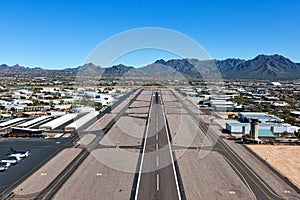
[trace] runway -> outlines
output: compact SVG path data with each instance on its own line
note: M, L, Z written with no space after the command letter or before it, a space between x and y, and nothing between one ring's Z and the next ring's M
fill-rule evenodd
M166 125L166 120L160 91L154 91L152 96L152 100L144 143L143 152L136 192L135 199L143 200L152 199L168 199L172 200L181 199L177 175L174 164L168 131Z

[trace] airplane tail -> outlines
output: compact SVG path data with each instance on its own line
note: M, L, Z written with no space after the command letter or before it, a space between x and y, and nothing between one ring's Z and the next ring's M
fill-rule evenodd
M16 150L15 150L11 147L10 149L12 153L16 152Z

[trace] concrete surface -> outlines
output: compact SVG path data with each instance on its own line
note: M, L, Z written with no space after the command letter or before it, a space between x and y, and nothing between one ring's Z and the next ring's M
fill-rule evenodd
M108 167L96 159L92 156L88 156L88 157L79 167L74 173L60 189L54 197L54 200L67 200L76 199L80 200L87 199L99 199L112 200L129 199L130 197L134 176L134 173L127 173L112 169L111 167Z
M189 200L196 200L200 199L211 200L222 199L240 200L244 199L245 200L254 199L250 191L232 169L230 165L223 159L221 155L216 152L211 152L204 158L200 159L198 156L198 152L194 150L187 151L177 160L178 162L180 172L182 181L184 186L186 198ZM181 153L178 151L176 151L176 155Z
M67 166L81 151L81 149L70 148L66 149L65 149L58 154L47 163L41 168L38 170L16 188L13 191L16 196L16 198L19 198L23 196L27 196L27 199L31 194L33 195L41 191L47 187Z

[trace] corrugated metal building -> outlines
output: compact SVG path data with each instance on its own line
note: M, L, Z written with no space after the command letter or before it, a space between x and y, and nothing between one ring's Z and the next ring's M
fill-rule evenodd
M87 114L70 124L65 127L65 131L74 131L76 130L92 119L98 115L98 112L96 111L92 111L94 112L91 112Z
M40 126L39 128L41 129L48 130L52 130L69 121L73 119L78 115L76 114L68 114L64 115L49 122Z
M280 134L286 131L289 133L293 134L299 130L300 128L300 127L290 125L290 124L269 123L260 123L259 126L259 130L269 130L273 132L275 134ZM226 123L226 129L229 133L236 134L249 134L250 132L250 123Z

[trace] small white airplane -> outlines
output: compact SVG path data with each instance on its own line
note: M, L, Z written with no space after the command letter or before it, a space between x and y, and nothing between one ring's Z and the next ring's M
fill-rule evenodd
M14 157L24 158L29 156L29 151L20 151L14 150L12 147L11 149L11 153L8 155Z
M20 162L21 158L16 156L9 156L8 155L9 159L4 159L0 161L4 163L9 163L13 165L14 164L18 164L16 163Z
M8 169L8 167L12 164L8 163L4 163L0 162L0 171L4 171Z

